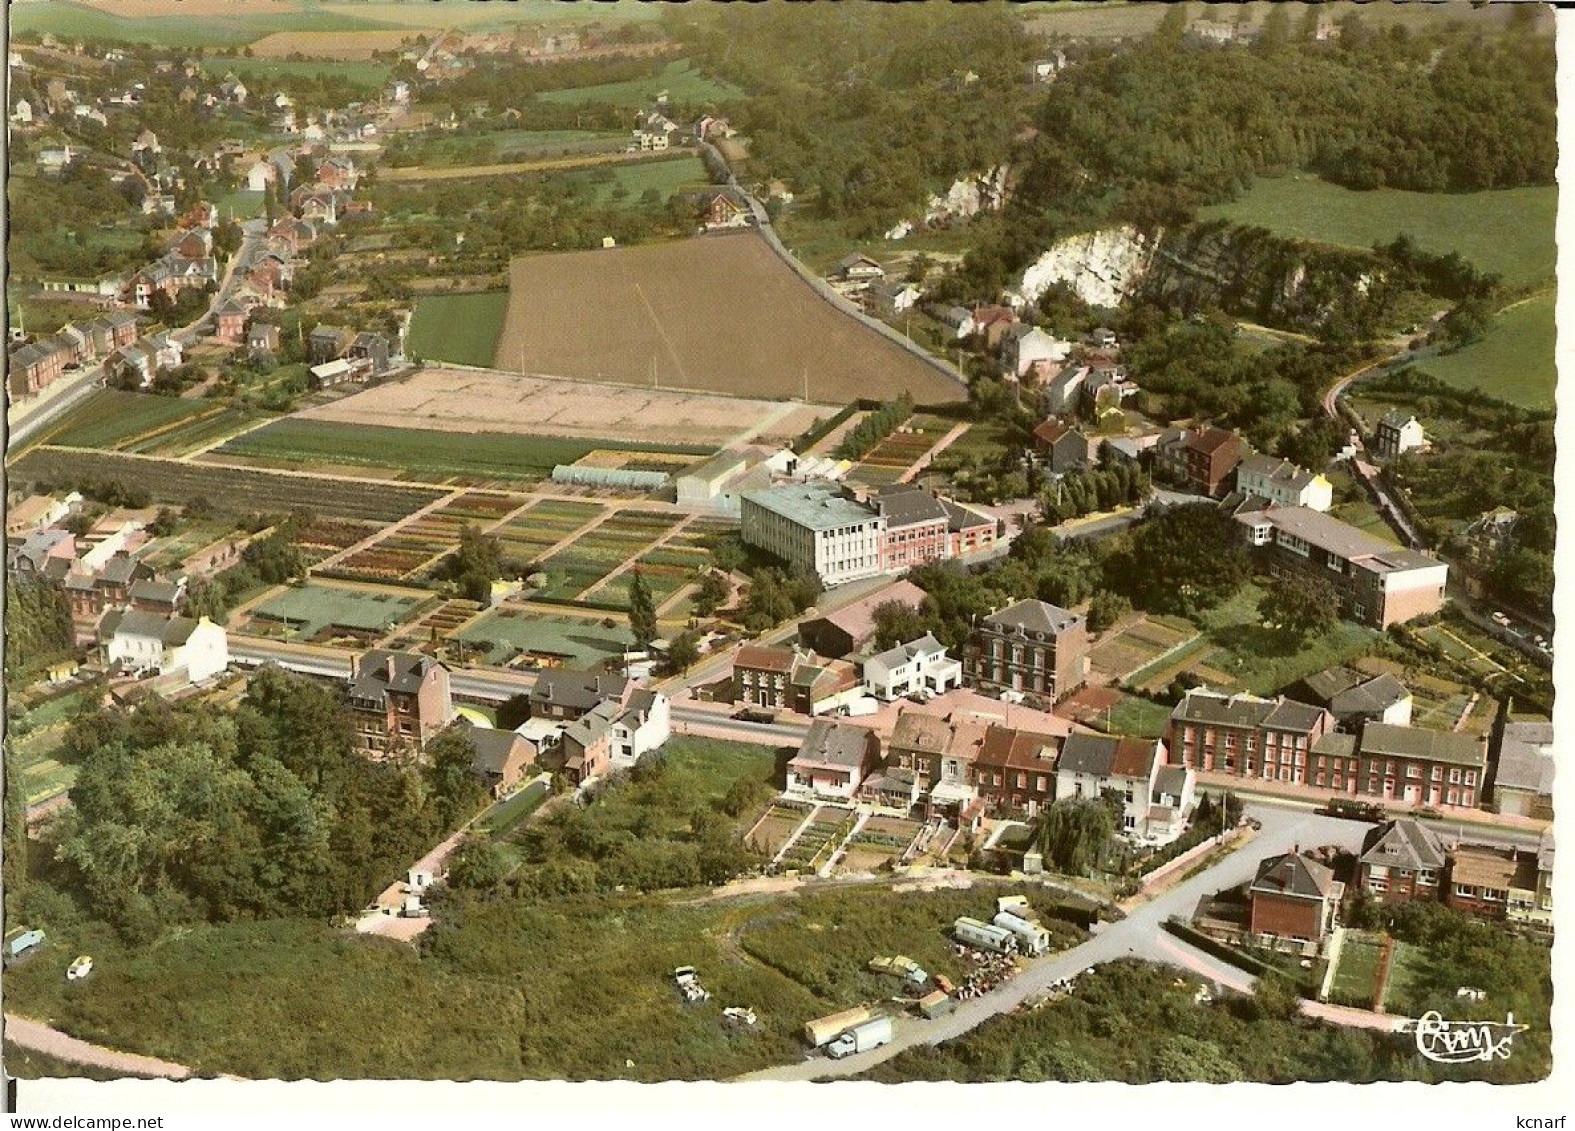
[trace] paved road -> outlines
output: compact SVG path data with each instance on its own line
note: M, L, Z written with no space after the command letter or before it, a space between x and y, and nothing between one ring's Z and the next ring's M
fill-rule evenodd
M350 657L341 655L328 655L315 646L241 638L231 640L229 651L233 662L246 666L257 666L270 662L297 673L348 680L350 672ZM502 702L530 689L535 683L534 674L497 669L451 668L450 683L452 692L459 697Z
M193 1075L192 1069L184 1065L98 1046L72 1037L38 1021L7 1013L5 1017L5 1037L19 1046L77 1064L90 1065L125 1074L181 1080Z
M1262 831L1215 865L1134 910L1124 921L1102 925L1088 941L1066 952L1033 961L1024 972L991 994L959 1004L952 1014L933 1020L897 1018L893 1043L837 1062L820 1056L742 1077L749 1080L807 1080L858 1075L908 1048L950 1040L1003 1013L1010 1012L1030 996L1098 964L1130 957L1183 967L1237 988L1250 988L1251 978L1166 934L1159 925L1171 914L1190 915L1201 896L1250 880L1260 860L1276 853L1334 843L1355 850L1370 826L1362 823L1274 808L1252 806L1248 811L1263 823Z

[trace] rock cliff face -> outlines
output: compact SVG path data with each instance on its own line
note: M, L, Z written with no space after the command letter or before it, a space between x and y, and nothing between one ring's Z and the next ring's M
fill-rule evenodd
M1143 283L1146 295L1184 313L1213 306L1270 325L1316 333L1336 329L1359 333L1369 331L1390 312L1397 290L1382 258L1375 253L1308 243L1277 236L1262 229L1219 224L1195 225L1164 238Z
M1101 307L1116 307L1142 283L1153 258L1153 248L1136 229L1124 227L1083 234L1060 241L1046 251L1025 270L1018 291L1028 302L1033 303L1054 284L1066 283L1088 304Z
M932 196L927 203L924 216L917 224L909 219L901 221L886 233L887 240L900 240L912 232L918 225L937 226L971 218L982 212L999 211L1005 202L1008 189L1009 167L1003 163L985 172L959 178L943 193Z
M1368 333L1390 312L1397 291L1381 257L1371 252L1313 244L1277 236L1262 229L1216 223L1189 227L1150 238L1130 227L1101 230L1063 239L1040 255L1024 272L1017 290L1024 300L1034 304L1050 286L1064 282L1089 305L1116 308L1136 293L1182 314L1216 308L1270 325L1313 333L1337 329L1349 333Z

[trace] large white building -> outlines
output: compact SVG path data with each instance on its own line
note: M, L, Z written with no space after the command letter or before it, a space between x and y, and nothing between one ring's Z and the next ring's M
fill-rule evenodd
M946 649L933 635L927 634L916 640L896 646L864 660L863 677L865 685L872 695L889 702L906 696L927 693L937 696L961 685L962 667L960 660L948 657Z
M806 483L747 492L741 500L741 532L743 540L784 560L792 569L814 573L827 588L882 573L882 551L885 517L877 510L845 495L839 487L826 483Z
M98 630L106 661L134 672L154 671L161 675L183 668L189 682L199 683L225 670L229 662L226 630L205 617L199 620L144 611L121 609L107 613Z

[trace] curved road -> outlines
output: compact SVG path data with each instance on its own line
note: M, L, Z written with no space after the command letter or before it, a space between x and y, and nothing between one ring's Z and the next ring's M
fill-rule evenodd
M1356 851L1371 825L1312 814L1249 806L1248 811L1262 823L1262 830L1217 863L1136 909L1120 922L1098 925L1092 938L1070 950L1031 961L1020 975L990 994L958 1004L954 1012L938 1019L896 1018L893 1042L869 1052L834 1061L817 1054L797 1063L749 1074L740 1080L796 1081L855 1076L909 1048L953 1039L998 1015L1011 1012L1033 995L1101 963L1130 957L1184 968L1223 985L1250 992L1252 980L1248 975L1165 933L1160 925L1171 915L1190 916L1202 896L1251 880L1261 859L1295 849L1334 844Z

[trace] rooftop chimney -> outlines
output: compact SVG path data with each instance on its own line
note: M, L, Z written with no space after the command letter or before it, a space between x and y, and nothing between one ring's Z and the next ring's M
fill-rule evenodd
M386 657L386 670L388 679L391 681L395 678L395 657L391 654Z

